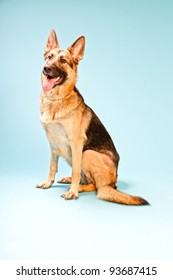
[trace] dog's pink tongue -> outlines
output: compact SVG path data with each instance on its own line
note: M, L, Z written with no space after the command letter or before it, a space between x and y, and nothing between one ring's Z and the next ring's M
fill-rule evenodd
M53 79L46 78L43 82L43 89L44 91L48 91L52 89L54 85L54 83L56 79L51 78Z

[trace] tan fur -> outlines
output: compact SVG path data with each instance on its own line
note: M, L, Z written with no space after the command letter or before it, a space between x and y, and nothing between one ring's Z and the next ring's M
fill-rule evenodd
M70 183L71 185L67 193L61 195L66 199L74 199L78 198L78 192L85 191L97 191L97 197L101 199L119 203L136 205L141 204L147 204L147 202L141 198L122 193L116 190L118 159L118 155L113 146L110 149L103 145L95 144L95 148L88 148L90 142L88 137L92 138L94 142L97 140L93 138L99 135L92 135L91 127L94 119L94 126L96 122L105 133L105 137L110 141L111 145L113 145L107 132L92 110L85 104L83 98L75 88L77 77L77 68L79 60L83 58L85 42L85 38L82 36L78 39L67 50L62 51L59 46L55 31L51 30L45 49L45 61L44 70L42 74L42 78L43 90L40 99L40 118L50 144L51 155L50 170L47 180L39 183L37 187L45 189L50 187L54 182L56 173L58 170L57 166L59 156L64 157L68 163L72 166L72 176L60 179L59 182L64 183ZM55 85L48 90L44 90L45 85L50 87L49 81L53 84L53 80L49 79L49 75L44 71L64 71L67 75L67 80L62 80L62 84ZM60 81L61 77L59 73L56 81ZM100 133L100 139L104 136ZM89 128L91 132L89 137Z

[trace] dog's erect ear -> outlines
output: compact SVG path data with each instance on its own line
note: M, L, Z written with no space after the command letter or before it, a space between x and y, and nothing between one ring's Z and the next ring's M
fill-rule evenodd
M58 48L59 46L55 30L51 30L50 34L49 35L45 49L45 51L44 55L46 55L51 49Z
M72 56L74 61L77 63L83 58L85 45L85 38L86 37L82 36L78 38L68 49Z

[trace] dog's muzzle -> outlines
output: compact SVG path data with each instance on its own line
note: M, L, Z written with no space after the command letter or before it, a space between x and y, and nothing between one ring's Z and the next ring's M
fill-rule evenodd
M67 77L67 73L62 70L54 66L52 67L45 66L43 69L43 73L45 77L43 80L43 89L46 91L48 91L57 86L58 86L62 85L65 81Z

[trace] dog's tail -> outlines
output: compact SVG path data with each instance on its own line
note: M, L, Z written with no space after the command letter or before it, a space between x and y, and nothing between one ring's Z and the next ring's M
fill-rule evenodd
M98 189L97 198L104 200L121 204L132 205L149 205L149 203L144 199L140 197L131 195L121 192L117 190L111 186L107 186L99 188Z

